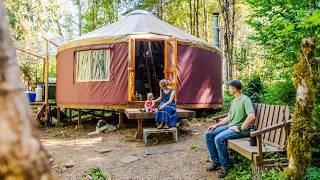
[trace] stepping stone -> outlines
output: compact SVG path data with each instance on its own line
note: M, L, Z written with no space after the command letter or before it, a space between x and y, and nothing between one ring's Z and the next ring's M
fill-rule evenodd
M71 160L69 161L63 165L67 168L71 168L75 166L74 165L77 163L75 161Z
M141 158L134 156L125 156L127 157L123 157L120 161L126 164L139 160Z
M166 145L154 146L145 147L144 152L145 150L145 154L150 155L157 154L161 154L166 153L173 152L181 150L181 147L177 144L170 144Z
M100 148L95 150L95 152L102 154L107 153L115 150L113 148L109 148L107 147L105 148Z

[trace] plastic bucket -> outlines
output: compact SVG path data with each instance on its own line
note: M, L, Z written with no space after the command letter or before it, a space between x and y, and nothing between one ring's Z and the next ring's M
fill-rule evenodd
M36 98L36 93L31 91L27 91L26 93L29 100L29 102L35 102Z

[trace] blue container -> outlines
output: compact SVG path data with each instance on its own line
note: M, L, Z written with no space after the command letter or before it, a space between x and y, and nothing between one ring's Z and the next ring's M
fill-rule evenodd
M30 103L31 102L35 102L36 98L36 93L31 91L27 91L26 93L28 97Z

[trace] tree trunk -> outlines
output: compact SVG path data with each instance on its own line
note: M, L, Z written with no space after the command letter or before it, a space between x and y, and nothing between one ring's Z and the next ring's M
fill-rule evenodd
M196 20L195 18L196 24L196 36L199 37L199 0L194 1L196 2L196 7L195 11L197 12L195 12L196 16Z
M196 14L196 0L193 0L193 26L194 24L193 29L193 35L196 35L196 25L197 27L196 22L196 17L197 19Z
M233 61L234 41L234 31L235 23L234 25L235 13L235 0L232 0L232 4L230 4L229 0L219 0L219 4L221 8L221 12L223 20L222 26L222 30L223 38L222 37L223 44L222 48L225 61L226 68L225 77L227 81L231 79L232 79L232 69Z
M189 12L190 26L190 33L193 34L193 19L192 4L192 0L189 0Z
M162 0L159 0L159 19L161 19L162 21L163 17L163 4Z
M46 179L53 179L50 166L48 162L48 156L39 139L39 135L36 128L35 122L32 117L31 111L19 76L18 66L16 60L15 50L11 41L7 22L5 18L5 10L1 1L0 6L0 103L0 167L0 179L31 179L35 180Z
M316 39L314 38L302 39L300 51L299 63L295 65L294 70L294 83L297 89L297 94L295 108L294 112L293 119L290 130L290 136L288 142L288 156L289 164L286 172L291 179L303 179L305 171L309 165L311 158L311 133L312 129L311 124L311 115L314 103L315 103L315 97L317 89L318 89L317 84L319 80L319 62L315 61L314 55L316 44Z
M79 2L78 7L79 13L78 11L79 15L79 20L78 18L79 24L78 26L79 30L79 36L83 35L82 34L82 14L81 7L82 3L81 5L81 0L78 0L78 4Z
M203 10L204 22L203 27L204 25L204 38L207 42L208 40L208 17L206 7L206 0L201 1L203 2Z

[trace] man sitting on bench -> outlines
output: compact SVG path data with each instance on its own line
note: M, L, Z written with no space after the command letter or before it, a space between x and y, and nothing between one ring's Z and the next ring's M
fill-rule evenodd
M254 122L255 118L254 109L250 98L242 93L242 83L238 80L232 80L227 83L229 87L229 93L235 97L232 101L228 115L224 118L223 118L216 124L210 126L205 134L205 138L212 162L207 170L209 171L213 171L217 169L221 166L222 169L219 178L223 178L227 176L228 173L231 168L227 146L227 140L232 139L244 137L250 134L249 126Z

